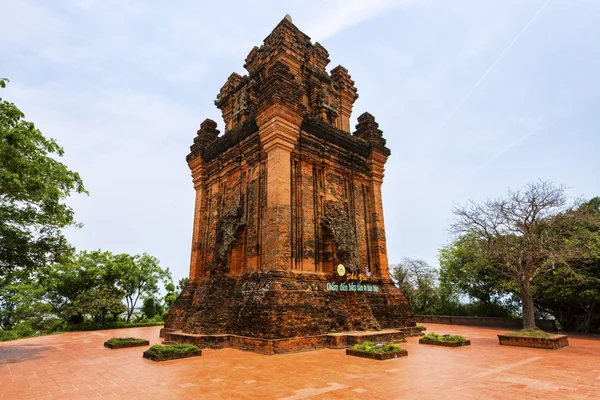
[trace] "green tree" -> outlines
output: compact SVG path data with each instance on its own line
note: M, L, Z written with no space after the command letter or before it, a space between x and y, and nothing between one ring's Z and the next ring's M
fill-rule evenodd
M122 303L123 294L110 287L101 287L80 293L72 304L68 309L68 313L72 315L90 315L96 326L99 327L104 325L106 317L109 313L115 315L119 315L125 311L125 307Z
M104 287L116 288L119 275L118 266L115 265L113 254L107 251L95 250L97 251L83 251L70 258L62 263L57 263L44 268L40 278L47 291L45 298L47 302L53 306L54 312L62 318L80 320L84 314L76 315L72 306L77 298L83 293L89 292Z
M170 282L172 279L169 270L160 268L158 259L149 255L145 254L133 256L126 254L121 254L116 256L115 261L116 269L119 271L118 286L123 292L126 300L127 321L129 322L134 311L136 304L142 296L153 296L159 291L159 282Z
M535 328L534 298L535 282L538 277L546 276L561 266L565 266L574 260L585 257L581 247L572 244L578 242L574 231L563 229L566 223L571 223L582 215L573 212L566 195L564 186L557 186L549 182L542 181L527 184L523 190L509 191L507 197L488 200L480 204L472 202L465 207L455 207L454 212L456 218L451 230L458 235L469 234L478 241L485 243L485 250L489 259L499 261L492 265L510 281L516 283L522 303L523 329Z
M64 202L71 193L87 193L79 174L70 170L55 158L63 156L63 149L52 139L48 139L30 122L23 120L24 114L13 103L0 99L0 277L4 277L18 269L33 270L61 260L73 250L62 233L63 228L79 225L75 222L73 210ZM6 88L7 79L0 79L0 87Z
M397 285L405 295L416 314L432 314L437 306L438 300L436 290L437 270L422 260L407 258L403 258L400 263L391 266L392 272L391 274Z
M440 250L439 258L440 266L440 281L453 287L470 298L475 300L484 307L486 316L494 317L499 309L501 298L505 296L505 289L506 283L504 277L499 271L499 267L496 260L490 258L486 250L486 243L469 234L459 237L455 243ZM507 315L505 310L501 316Z
M567 263L558 265L552 272L544 276L536 278L534 295L536 307L544 312L552 314L559 322L562 328L569 331L594 332L600 332L600 198L596 197L579 207L575 212L581 215L568 221L562 228L565 232L572 232L571 237L567 242L587 252L585 257L571 260Z
M171 282L165 285L165 287L167 293L164 298L165 304L166 302L167 309L170 309L176 300L177 299L177 295L175 292L175 288L174 284Z
M177 294L181 293L185 288L189 282L189 278L187 277L183 277L178 281L177 290Z
M146 318L152 318L157 315L161 316L164 311L164 307L162 305L155 297L151 296L152 297L146 297L143 302L143 305L141 309L142 313L144 314Z
M10 330L20 323L26 323L36 330L44 330L49 315L52 311L51 305L46 302L42 301L45 294L45 287L38 280L36 274L20 273L13 272L8 276L6 281L1 285L2 289L0 292L0 327L4 330Z

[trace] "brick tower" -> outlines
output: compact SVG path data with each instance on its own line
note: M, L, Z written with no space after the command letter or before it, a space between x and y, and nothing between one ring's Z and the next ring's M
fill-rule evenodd
M414 319L405 296L395 287L389 276L381 192L385 164L390 152L373 116L367 112L359 116L355 132L350 132L350 116L358 93L345 67L337 66L327 73L328 51L318 43L313 44L286 16L264 41L263 46L251 49L244 66L249 75L231 74L219 92L215 104L222 112L225 132L221 135L214 121L207 119L202 123L187 158L196 191L189 283L169 313L164 326L170 340L182 340L181 336L227 335L234 337L270 339L320 337L332 332L368 331L415 326Z

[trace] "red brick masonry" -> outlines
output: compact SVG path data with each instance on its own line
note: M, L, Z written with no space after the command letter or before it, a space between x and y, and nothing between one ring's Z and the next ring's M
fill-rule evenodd
M106 342L104 343L104 347L111 349L117 349L134 347L147 346L149 345L149 341L143 341L145 342L131 343L123 343L113 344Z
M146 350L143 354L143 358L158 362L175 360L180 359L201 356L202 354L202 350L197 350L181 353L160 355L149 353Z
M518 336L503 335L499 334L498 337L500 345L538 348L555 350L569 345L568 339L567 335L559 335L549 338L541 338Z
M231 348L268 355L308 351L326 348L343 348L367 341L394 343L406 341L405 336L421 336L421 329L415 327L402 329L390 329L377 332L361 332L363 331L334 333L308 337L299 337L279 339L265 339L246 337L234 335L210 335L188 334L168 329L164 329L161 333L167 342L187 343L194 344L200 347L216 349Z
M346 349L346 355L373 359L378 360L388 360L408 356L408 352L403 349L399 351L395 352L379 353L367 352L358 350L350 349Z
M421 344L434 345L446 347L458 347L467 346L471 344L470 340L461 341L457 342L446 342L421 338L419 340L420 345Z

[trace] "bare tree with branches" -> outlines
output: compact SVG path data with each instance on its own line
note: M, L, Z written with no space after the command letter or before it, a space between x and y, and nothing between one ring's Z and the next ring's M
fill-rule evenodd
M498 260L499 269L509 278L514 280L519 286L523 309L523 329L535 329L534 306L532 292L532 282L536 276L549 272L557 266L577 257L577 246L573 246L568 239L572 232L566 229L566 221L577 217L577 213L572 211L577 202L569 200L566 194L566 186L556 185L548 181L538 181L527 184L522 190L508 191L508 196L504 198L490 199L480 204L472 201L464 206L457 206L452 210L456 218L451 227L452 232L459 235L469 233L488 244L486 250L490 256Z
M414 312L422 312L431 307L431 303L435 296L435 287L438 273L436 269L423 260L408 258L403 258L400 263L391 265L391 271L390 275L407 298Z

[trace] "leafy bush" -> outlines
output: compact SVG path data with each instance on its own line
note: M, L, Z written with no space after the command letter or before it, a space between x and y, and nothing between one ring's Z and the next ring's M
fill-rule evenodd
M543 331L537 328L533 329L524 329L520 331L507 334L509 336L531 337L540 338L549 338L555 336L554 334L551 334Z
M176 354L194 351L199 349L196 345L188 344L173 344L169 345L155 345L151 347L147 350L148 353L156 355L161 355Z
M0 341L14 340L19 339L18 333L12 330L0 330Z
M135 323L128 323L124 321L120 321L111 323L106 323L100 327L96 326L93 321L87 320L82 324L78 325L72 325L68 327L67 331L85 331L94 330L113 329L128 328L139 327L156 326L163 325L163 321L151 319L147 319L140 322Z
M425 326L421 324L417 324L416 327L420 329L425 329Z
M13 340L34 336L36 334L32 327L26 323L17 324L13 329L9 330L0 330L0 341Z
M131 337L127 337L121 338L114 337L108 340L107 339L107 343L112 344L127 344L140 343L144 343L147 341L144 339Z
M354 350L363 351L373 353L382 353L397 352L403 350L400 346L392 344L376 344L370 341L366 341L360 344L356 344L351 348Z
M434 333L436 332L431 332L426 335L422 338L425 339L434 341L449 342L462 342L467 340L463 337L459 335L441 335Z

